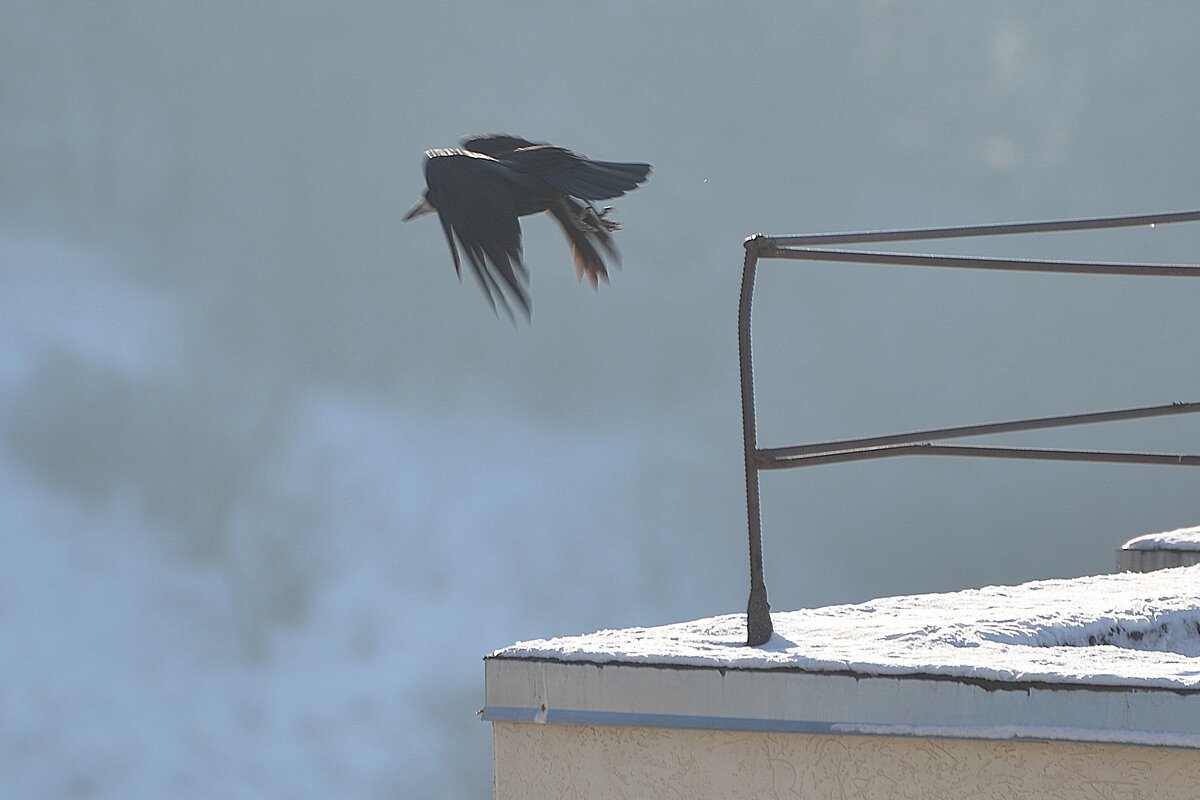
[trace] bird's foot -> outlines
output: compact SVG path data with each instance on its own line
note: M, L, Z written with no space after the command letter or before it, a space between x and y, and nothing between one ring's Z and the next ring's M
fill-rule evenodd
M612 207L606 207L599 211L590 204L579 214L579 221L583 227L593 233L610 232L617 230L621 227L619 222L608 218L608 214L612 211Z

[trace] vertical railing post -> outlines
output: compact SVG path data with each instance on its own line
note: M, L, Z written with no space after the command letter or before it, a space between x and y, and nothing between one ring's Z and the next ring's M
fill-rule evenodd
M751 357L751 312L756 265L758 260L761 235L755 234L744 241L745 255L739 304L738 331L745 468L750 570L750 591L747 608L747 644L754 647L763 644L772 636L773 630L763 572L758 471L752 362Z

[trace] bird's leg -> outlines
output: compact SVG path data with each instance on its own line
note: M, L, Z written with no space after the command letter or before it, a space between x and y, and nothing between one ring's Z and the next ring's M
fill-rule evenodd
M598 233L602 231L611 232L620 228L620 222L607 218L608 214L612 211L612 207L606 207L599 211L589 201L586 208L580 211L579 221L583 227L593 233Z

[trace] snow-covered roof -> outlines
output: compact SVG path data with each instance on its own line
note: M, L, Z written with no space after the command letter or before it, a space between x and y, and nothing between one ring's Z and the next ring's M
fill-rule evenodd
M1159 550L1200 551L1200 526L1195 527L1182 528L1166 532L1148 534L1132 539L1124 544L1122 550Z
M591 634L518 643L491 654L490 658L772 670L888 676L931 676L969 680L1200 691L1200 565L1145 573L1126 573L1032 582L1016 586L995 586L949 593L890 597L859 604L773 613L774 637L762 647L745 647L745 616L735 614L655 627L600 631Z

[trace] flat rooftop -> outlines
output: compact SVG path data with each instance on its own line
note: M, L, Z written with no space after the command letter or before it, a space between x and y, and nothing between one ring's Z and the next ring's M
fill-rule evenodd
M1050 739L1200 747L1200 565L1145 573L1125 573L989 587L949 593L889 597L858 604L773 613L775 635L762 647L745 647L745 616L736 614L647 628L600 631L585 635L516 643L487 656L487 719L779 731Z

